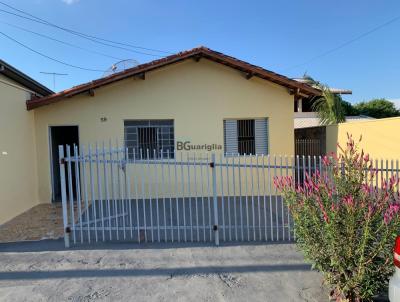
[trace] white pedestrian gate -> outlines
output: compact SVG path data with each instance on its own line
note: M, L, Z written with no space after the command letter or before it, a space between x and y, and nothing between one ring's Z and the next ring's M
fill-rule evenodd
M290 241L294 239L292 221L288 210L273 183L274 176L293 175L299 183L305 172L315 170L320 164L320 158L313 158L261 155L226 155L211 153L171 153L160 150L142 152L109 146L99 147L59 146L60 169L65 245L69 246L71 241L75 244L107 241L156 242L215 242L216 246L221 241Z

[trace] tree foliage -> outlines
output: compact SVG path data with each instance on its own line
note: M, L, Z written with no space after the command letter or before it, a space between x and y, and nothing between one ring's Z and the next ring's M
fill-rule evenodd
M305 75L304 77L308 83L315 87L321 90L321 96L313 97L313 111L316 111L319 117L321 125L327 125L340 123L345 121L345 113L343 107L343 101L340 95L332 93L327 85L321 83L313 79L312 77Z
M374 99L367 102L361 102L355 105L354 104L354 108L359 115L364 115L376 118L382 118L400 116L400 111L395 107L394 103L387 100L383 98L379 99Z
M342 106L344 111L345 116L352 116L359 115L359 113L357 109L349 102L343 100L342 102Z

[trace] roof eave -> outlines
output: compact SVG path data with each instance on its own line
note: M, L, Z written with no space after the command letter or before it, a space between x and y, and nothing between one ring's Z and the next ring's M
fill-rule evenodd
M30 77L14 67L4 61L0 59L0 74L2 74L18 83L23 86L33 91L39 95L45 97L54 94L54 92L40 83Z
M38 99L27 101L27 109L30 110L53 103L57 102L65 98L69 98L79 94L84 93L90 90L98 88L108 84L132 77L163 67L194 57L198 58L199 56L225 65L246 72L263 79L273 82L282 86L286 86L289 90L311 96L314 95L320 95L322 92L306 84L300 83L283 76L226 55L217 52L204 47L200 47L194 49L176 54L128 69L119 73L84 84Z

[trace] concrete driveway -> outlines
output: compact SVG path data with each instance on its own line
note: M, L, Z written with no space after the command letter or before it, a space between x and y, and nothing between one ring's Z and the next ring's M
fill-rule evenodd
M321 284L321 275L311 269L305 263L293 244L241 245L227 245L216 247L209 245L193 245L153 244L149 245L123 244L100 244L90 248L86 246L64 250L62 241L49 241L0 244L0 301L327 301L328 292Z

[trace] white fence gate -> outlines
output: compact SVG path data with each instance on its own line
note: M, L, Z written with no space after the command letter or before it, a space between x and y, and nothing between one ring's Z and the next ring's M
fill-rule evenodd
M221 241L290 241L294 239L293 223L288 210L273 183L274 176L293 175L298 183L303 180L306 171L311 173L321 165L320 157L314 158L261 155L251 156L243 155L227 156L211 153L171 153L162 151L142 152L135 154L134 150L103 145L94 147L59 146L60 168L65 245L69 246L71 240L74 244L103 241L124 240L134 242L215 242L216 246Z

